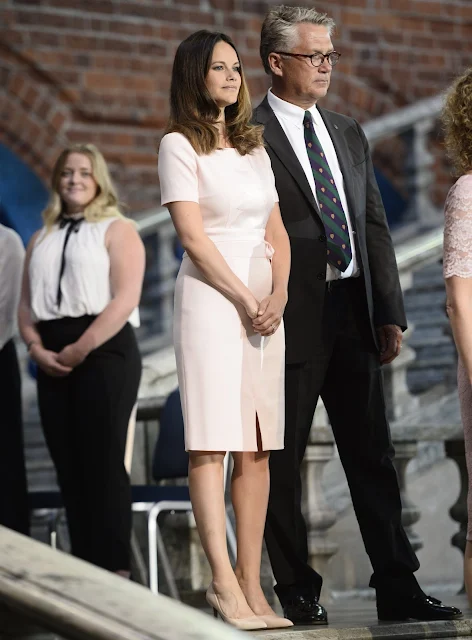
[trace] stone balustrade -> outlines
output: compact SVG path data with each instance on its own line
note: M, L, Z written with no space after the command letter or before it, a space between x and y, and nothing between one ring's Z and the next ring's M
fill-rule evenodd
M451 539L451 544L464 552L467 523L467 498L468 480L465 457L463 434L460 419L457 393L452 393L427 407L421 407L416 411L391 423L392 438L396 453L394 461L399 480L403 507L402 514L402 521L414 551L420 550L424 544L415 531L415 526L421 518L421 508L413 503L409 495L407 477L407 469L410 462L415 459L418 449L418 444L425 441L443 443L446 457L453 459L458 468L460 481L460 492L454 504L452 495L450 513L452 519L458 523L458 530ZM304 492L310 496L305 505L308 534L310 563L313 567L322 569L325 576L329 574L329 562L339 549L330 540L330 528L336 523L336 515L334 511L326 507L326 500L322 486L324 468L335 456L334 440L326 416L320 419L326 422L317 424L319 418L315 417L308 449L304 461ZM324 591L324 597L329 599L329 595Z

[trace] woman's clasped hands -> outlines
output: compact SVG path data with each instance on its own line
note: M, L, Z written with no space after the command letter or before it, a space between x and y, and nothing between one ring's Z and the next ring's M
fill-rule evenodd
M61 377L66 376L76 367L81 364L88 354L76 343L68 345L59 353L46 349L42 345L34 343L30 351L30 356L43 371L48 375L55 377Z
M247 313L251 319L254 331L264 336L268 336L273 335L281 323L287 300L287 295L281 292L274 292L265 298L260 303L254 298L253 303L246 306Z

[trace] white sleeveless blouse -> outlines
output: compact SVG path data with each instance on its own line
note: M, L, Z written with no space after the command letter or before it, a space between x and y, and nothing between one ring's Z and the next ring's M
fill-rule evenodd
M82 220L79 226L71 232L65 252L65 266L60 285L62 297L59 307L57 298L63 249L68 229L68 224L62 228L57 223L48 234L45 228L39 234L32 252L29 267L30 292L32 315L34 322L51 320L66 317L78 317L86 315L99 315L112 299L110 279L110 259L105 243L106 230L117 218L108 218L99 222L89 222ZM135 308L128 319L135 328L139 326L139 309Z

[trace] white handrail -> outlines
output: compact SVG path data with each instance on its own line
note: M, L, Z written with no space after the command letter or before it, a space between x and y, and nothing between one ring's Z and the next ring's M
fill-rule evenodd
M415 103L374 119L364 124L363 129L370 144L372 144L383 138L401 133L418 123L428 118L437 118L441 112L444 100L443 93L433 97L420 100Z
M442 254L443 242L443 229L439 228L424 233L419 237L403 243L396 249L396 258L398 267L400 271L410 270L419 266L424 263L440 258Z
M134 219L137 225L138 232L140 233L141 237L145 237L155 232L164 224L170 220L170 215L167 209L163 207L157 207L137 215Z

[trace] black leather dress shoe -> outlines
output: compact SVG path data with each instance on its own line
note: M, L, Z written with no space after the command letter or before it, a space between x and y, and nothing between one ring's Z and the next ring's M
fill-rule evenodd
M443 620L452 620L462 617L462 613L457 607L443 605L439 600L421 593L410 596L404 595L384 594L377 592L377 607L378 619L381 621L404 621L409 619L413 619L422 621Z
M314 595L291 594L282 603L284 615L286 618L292 621L294 625L324 625L328 624L328 619L326 610L318 601L318 596Z

